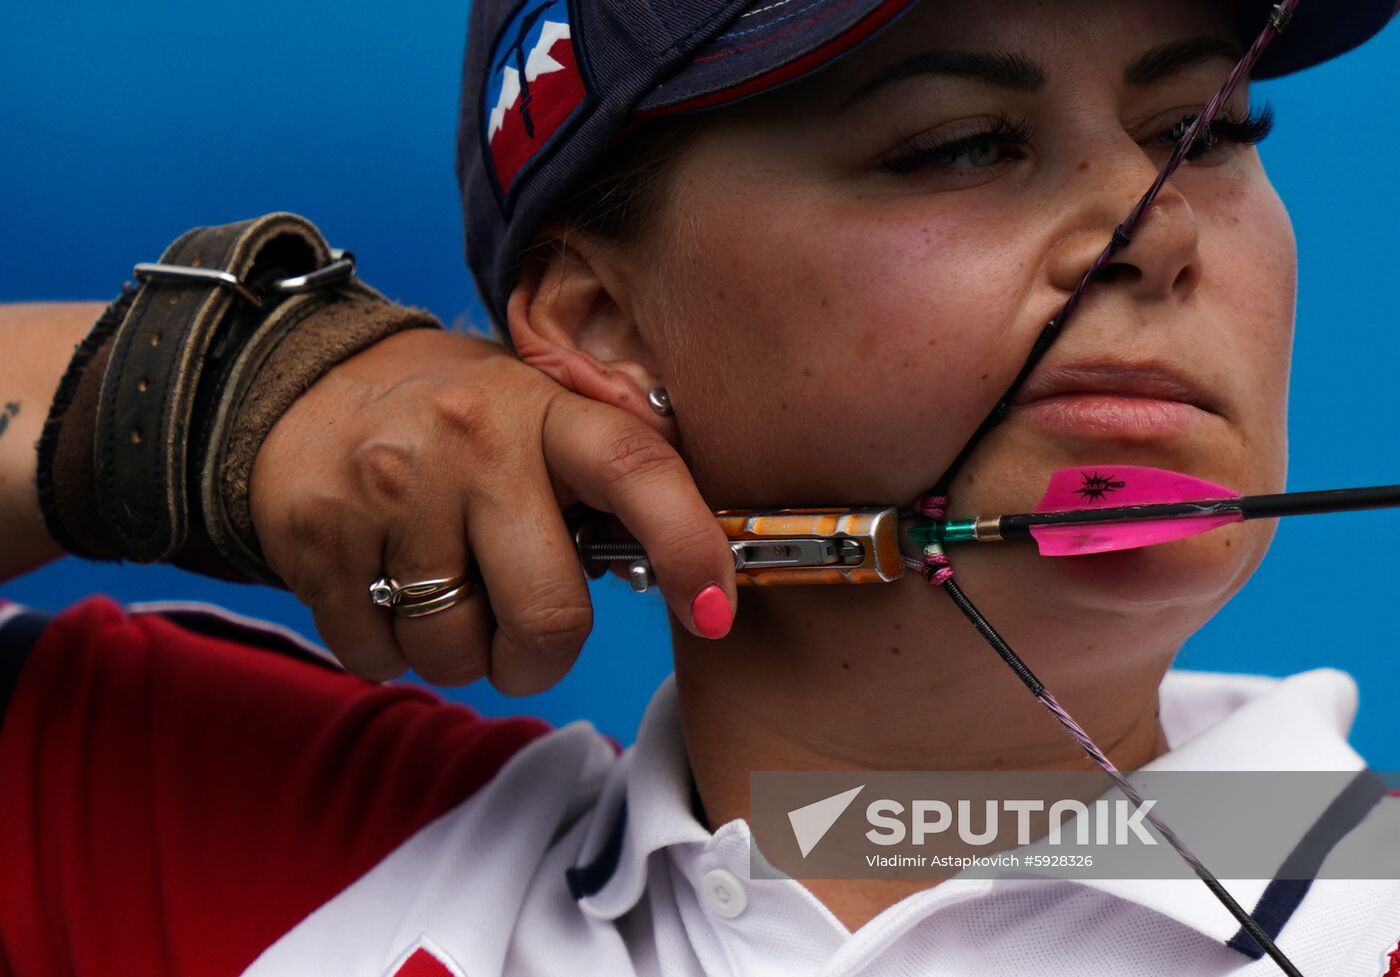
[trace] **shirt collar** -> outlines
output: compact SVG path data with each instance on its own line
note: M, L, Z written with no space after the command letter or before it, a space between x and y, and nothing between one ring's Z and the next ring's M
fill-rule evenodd
M643 717L635 744L623 754L605 785L582 847L583 856L570 873L570 885L584 912L596 918L614 919L633 908L646 886L649 855L674 845L711 845L716 837L696 816L691 803L692 778L682 736L674 677L668 677L656 691Z
M1323 668L1284 679L1171 671L1160 690L1161 719L1170 750L1143 770L1181 770L1316 770L1361 771L1365 761L1345 742L1358 705L1355 682L1343 672ZM602 791L575 867L570 870L570 885L583 912L597 919L616 919L636 905L646 887L650 855L673 846L727 847L748 832L744 821L730 822L712 834L699 820L692 804L692 780L682 735L674 679L669 677L655 693L641 724L635 745L619 759ZM1079 883L1161 913L1221 943L1236 937L1237 923L1196 880L1085 880ZM910 924L951 899L959 887L969 887L965 895L982 895L992 887L986 880L953 880L908 898L890 910ZM1269 895L1267 880L1230 881L1228 889L1247 910ZM1334 798L1319 798L1319 815Z

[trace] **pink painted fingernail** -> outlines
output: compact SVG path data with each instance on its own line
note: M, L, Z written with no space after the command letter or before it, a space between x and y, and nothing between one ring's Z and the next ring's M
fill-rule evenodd
M721 587L712 583L701 590L694 598L691 606L692 618L696 628L702 636L712 639L723 638L729 631L733 622L734 614L727 597Z

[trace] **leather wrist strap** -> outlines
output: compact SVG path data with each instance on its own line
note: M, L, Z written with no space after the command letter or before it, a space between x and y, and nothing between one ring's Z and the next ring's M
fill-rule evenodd
M128 285L117 299L109 305L85 339L78 346L60 382L41 434L37 452L37 485L40 510L47 532L69 553L96 559L119 560L120 556L101 523L96 500L96 484L93 472L93 449L97 402L115 335L135 298L136 289Z
M117 334L99 397L94 447L96 489L100 516L122 556L145 563L170 559L187 538L191 516L188 485L191 422L201 379L218 370L252 330L263 311L232 288L202 282L154 279L143 285ZM271 214L251 221L191 230L175 241L162 256L160 266L224 271L245 283L255 296L272 279L308 273L328 263L329 249L313 226L292 214Z
M75 555L143 562L167 561L214 576L283 584L263 560L248 512L248 476L262 439L294 400L336 364L390 334L406 328L440 325L429 314L395 305L353 278L353 259L331 251L315 227L297 215L278 213L239 223L189 231L170 246L159 264L136 266L144 284L115 302L77 351L55 399L40 443L39 490L45 521L54 537Z
M253 334L227 376L216 409L208 413L204 438L209 447L202 460L199 482L205 531L221 556L248 577L278 586L285 586L266 564L254 530L249 503L249 483L256 454L274 425L299 397L335 365L385 337L408 328L441 326L435 318L421 310L396 305L358 281L300 297L281 305Z

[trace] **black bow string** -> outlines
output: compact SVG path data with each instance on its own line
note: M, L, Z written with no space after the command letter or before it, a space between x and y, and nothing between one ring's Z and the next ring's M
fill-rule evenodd
M933 488L908 510L937 518L942 516L953 479L982 440L1005 416L1014 397L1070 321L1090 286L1097 281L1114 256L1132 241L1134 233L1165 184L1183 162L1202 157L1215 145L1210 124L1274 38L1286 28L1299 0L1283 0L1272 8L1267 23L1204 109L1195 117L1182 120L1174 131L1176 146L1154 181L1113 234L1058 313L1039 333L1020 372ZM908 561L932 583L940 585L957 607L1048 712L1129 799L1140 806L1145 802L1141 795L981 613L954 580L951 562L936 544L926 548L923 561ZM1161 834L1256 943L1289 977L1303 977L1299 970L1186 845L1150 808L1144 818Z

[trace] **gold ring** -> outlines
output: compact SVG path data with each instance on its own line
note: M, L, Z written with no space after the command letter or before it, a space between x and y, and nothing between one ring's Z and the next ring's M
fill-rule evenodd
M427 616L452 607L469 597L475 588L464 575L401 583L391 577L383 576L375 580L369 587L370 600L377 606L391 609L398 615L411 618Z

